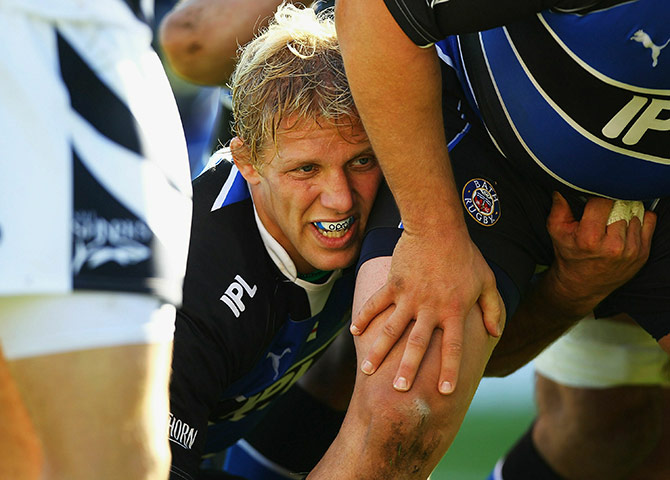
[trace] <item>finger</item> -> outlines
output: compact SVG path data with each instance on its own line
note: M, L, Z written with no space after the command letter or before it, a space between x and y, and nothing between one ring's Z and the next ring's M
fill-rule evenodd
M584 208L584 211L582 215L582 221L587 220L585 221L593 222L605 227L606 225L614 204L613 200L601 197L591 197L587 202Z
M644 253L644 261L648 258L652 240L653 235L657 222L657 216L654 212L646 211L643 218L643 223L641 229L641 235L642 249Z
M381 288L371 295L358 312L354 313L352 317L352 322L350 326L350 330L353 335L359 335L363 333L371 321L389 307L393 302L393 289L388 283L381 287Z
M577 223L567 202L561 194L557 192L553 192L552 197L552 207L547 220L547 228L551 236L557 236L568 233L576 228Z
M606 226L605 237L602 241L612 255L617 255L622 253L627 242L626 240L629 233L628 228L628 222L625 220L620 220ZM631 233L635 233L634 229Z
M429 344L434 331L436 322L426 321L426 315L420 315L421 320L414 323L407 338L405 349L393 383L394 390L403 391L408 391L412 385Z
M639 219L634 216L630 221L626 233L625 247L624 254L624 258L629 259L640 259L644 254L642 236L642 225Z
M501 296L494 283L493 288L488 288L484 290L478 301L480 307L483 313L483 319L485 327L490 336L497 337L501 337L504 327L505 320L503 314L504 304Z
M594 197L589 199L585 206L579 225L579 236L588 243L588 241L599 242L606 232L608 225L608 221L614 202L610 199L598 197Z
M444 325L442 337L441 348L442 357L440 373L438 384L438 391L444 395L452 393L456 387L462 355L463 346L464 318L453 318Z
M361 371L368 375L373 374L402 335L411 320L411 312L407 311L403 311L399 308L395 308L391 314L384 322L384 326L372 345L361 364Z

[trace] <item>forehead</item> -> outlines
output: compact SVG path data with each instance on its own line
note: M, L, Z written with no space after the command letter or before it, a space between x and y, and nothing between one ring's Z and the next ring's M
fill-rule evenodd
M369 140L359 120L355 118L345 117L334 122L326 119L307 119L303 118L296 120L292 118L282 120L279 125L274 139L269 142L267 150L262 157L267 160L275 161L288 158L303 157L307 158L314 154L323 153L332 153L336 150L353 154L370 149Z

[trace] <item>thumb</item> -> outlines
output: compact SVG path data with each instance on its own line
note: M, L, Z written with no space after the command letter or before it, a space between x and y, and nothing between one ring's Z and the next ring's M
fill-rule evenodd
M478 301L482 311L485 327L489 334L494 337L499 337L502 335L505 323L505 313L503 300L496 288L488 290L484 290Z

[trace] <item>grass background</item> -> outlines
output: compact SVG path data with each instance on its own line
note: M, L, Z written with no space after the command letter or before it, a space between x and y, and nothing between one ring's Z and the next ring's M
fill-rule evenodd
M533 399L533 366L527 366L504 379L492 378L483 379L463 424L453 444L431 476L431 480L483 480L487 479L497 461L517 440L527 429L534 418L535 410Z

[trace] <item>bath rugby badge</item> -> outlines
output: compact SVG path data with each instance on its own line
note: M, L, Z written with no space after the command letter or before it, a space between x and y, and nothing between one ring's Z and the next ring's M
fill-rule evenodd
M462 197L463 203L470 216L478 223L485 226L492 226L497 222L501 215L500 208L500 203L496 192L490 182L480 178L476 178L467 182L462 191Z

